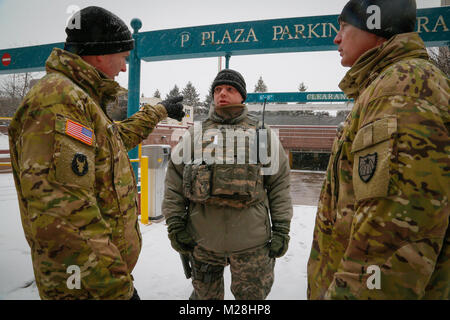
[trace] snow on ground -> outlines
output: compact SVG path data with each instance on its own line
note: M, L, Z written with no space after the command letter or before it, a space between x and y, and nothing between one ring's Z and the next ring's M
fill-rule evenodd
M8 136L2 133L0 133L0 150L8 150L9 148Z
M38 291L34 282L34 278L29 247L24 237L12 174L0 174L0 291L0 300L20 300L25 299L32 300L39 299ZM192 290L191 282L185 278L178 253L171 248L164 222L141 225L141 230L143 237L143 245L139 260L133 272L136 288L141 298L147 300L183 300L188 298ZM316 207L310 206L294 206L294 215L291 226L291 239L289 249L284 257L277 259L275 270L275 281L268 299L287 300L301 300L306 299L306 267L311 245ZM225 270L225 300L235 299L230 290L231 277L228 266Z
M9 145L8 136L0 132L0 150L9 150ZM10 157L9 153L7 154L1 154L0 152L0 159L3 158L8 158Z

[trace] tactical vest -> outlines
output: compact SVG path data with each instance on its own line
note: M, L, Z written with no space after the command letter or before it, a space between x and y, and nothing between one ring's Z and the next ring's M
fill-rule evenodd
M192 163L186 164L183 173L183 184L184 196L192 202L237 208L247 208L264 200L265 192L263 178L261 171L262 166L254 152L258 153L259 144L257 140L258 128L258 121L247 118L237 124L220 124L209 119L202 123L201 135L191 128L191 155ZM194 158L199 152L194 150L201 147L202 159ZM231 139L230 131L241 137ZM246 133L248 138L243 137L241 133Z

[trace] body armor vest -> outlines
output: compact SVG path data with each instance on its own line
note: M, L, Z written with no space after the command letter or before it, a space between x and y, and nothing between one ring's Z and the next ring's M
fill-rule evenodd
M209 119L202 123L201 130L194 128L193 136L191 131L191 155L192 163L185 165L183 173L183 186L184 194L190 201L220 206L227 206L237 208L246 208L264 200L265 191L261 169L262 165L258 160L259 149L258 132L258 121L247 118L237 124L223 124L214 122Z

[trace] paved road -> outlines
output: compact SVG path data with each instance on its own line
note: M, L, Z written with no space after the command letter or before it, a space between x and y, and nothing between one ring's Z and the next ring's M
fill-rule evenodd
M323 181L325 177L325 172L298 171L294 170L291 173L291 193L293 205L302 205L317 206L318 201Z
M0 173L7 173L12 172L11 167L8 165L5 164L10 162L10 159L9 150L0 150Z

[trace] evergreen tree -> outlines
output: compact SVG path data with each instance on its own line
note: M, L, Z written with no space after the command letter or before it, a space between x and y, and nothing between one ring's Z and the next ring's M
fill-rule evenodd
M161 95L159 90L158 89L154 92L153 97L157 98L161 98Z
M305 92L307 90L307 86L303 83L305 82L301 82L299 85L298 90L301 92Z
M305 92L307 90L307 86L303 83L305 82L301 82L298 87L298 90L301 92ZM304 104L306 102L299 102L300 104Z
M213 103L213 98L210 92L209 91L208 95L205 96L205 99L203 103L203 107L207 109L209 109L211 104Z
M189 81L186 86L182 91L181 95L184 97L183 101L183 105L184 104L195 107L200 104L199 94L197 93L196 89L190 81Z
M254 92L257 93L257 92L261 93L269 91L268 90L268 89L262 78L262 76L261 75L256 85L255 86Z
M205 100L204 101L199 103L198 105L194 107L194 113L195 119L201 120L205 119L207 115L209 112L210 106L213 101L213 99L211 95L209 94L205 96Z
M177 85L175 85L173 89L166 95L165 100L179 96L180 96L180 92L179 89Z

